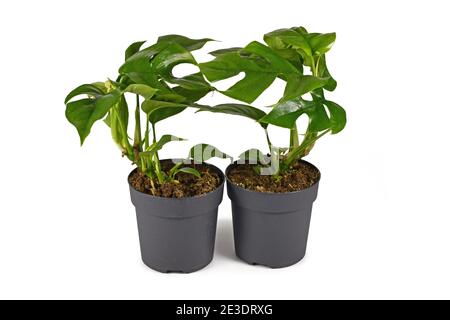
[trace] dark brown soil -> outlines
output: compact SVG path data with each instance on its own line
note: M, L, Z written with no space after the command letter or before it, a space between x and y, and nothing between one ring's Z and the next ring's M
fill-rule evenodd
M130 184L137 190L141 192L156 196L171 198L193 197L205 194L215 190L222 182L221 176L210 166L199 164L187 164L182 167L193 167L201 173L201 179L191 174L180 172L175 177L178 183L172 182L166 182L162 184L158 184L155 178L153 182L156 189L152 189L151 181L150 178L138 170L136 170L130 175L129 180ZM167 173L174 165L171 161L162 161L161 164L162 170Z
M281 193L292 192L302 190L310 187L318 181L320 177L320 174L318 170L309 164L302 162L297 162L291 169L277 177L268 175L260 175L254 171L254 165L245 164L237 165L229 171L228 176L229 180L235 184L246 189L261 192L268 192Z

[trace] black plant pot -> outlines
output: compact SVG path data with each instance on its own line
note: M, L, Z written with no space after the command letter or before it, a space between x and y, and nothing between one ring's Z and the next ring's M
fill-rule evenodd
M226 169L228 195L232 202L233 225L236 256L250 264L267 266L273 268L287 267L300 261L305 256L312 208L313 203L317 196L319 180L310 188L299 191L286 193L267 193L248 190L238 186L228 179L228 171L237 164L232 164Z
M218 188L207 194L200 196L184 198L171 198L157 197L137 191L130 185L131 200L136 209L142 261L149 267L157 271L166 273L170 272L187 273L193 272L203 268L209 264L213 257L217 219L218 207L222 200L223 195L224 175L217 167L208 164L213 170L220 174L222 182Z

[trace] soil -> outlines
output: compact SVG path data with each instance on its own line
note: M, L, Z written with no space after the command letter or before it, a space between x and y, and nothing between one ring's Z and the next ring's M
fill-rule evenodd
M199 196L214 191L223 182L220 174L210 166L199 164L187 164L182 167L193 167L201 173L201 177L199 178L191 174L180 172L175 177L178 183L170 182L159 184L155 180L154 183L155 189L152 190L151 179L140 171L138 170L133 171L129 178L130 184L138 191L155 196L171 198L179 198ZM161 168L166 174L174 165L171 161L161 161Z
M243 188L254 191L263 192L267 192L282 193L298 191L308 188L315 184L320 179L320 172L314 167L304 162L298 162L290 169L278 177L267 175L260 175L254 171L254 165L247 164L237 165L229 170L228 175L229 180L235 184Z

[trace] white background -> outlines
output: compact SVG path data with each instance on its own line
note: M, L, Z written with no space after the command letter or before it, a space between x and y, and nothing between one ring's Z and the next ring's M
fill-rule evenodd
M450 298L449 121L449 9L447 1L184 1L47 1L16 1L0 3L1 167L0 174L0 298L134 298L183 299L212 298L281 299L344 298ZM328 96L346 108L349 124L341 134L322 138L308 158L323 171L319 195L314 207L307 255L299 264L289 268L274 270L246 265L233 257L230 204L226 194L220 209L215 259L206 269L189 275L161 274L149 269L141 263L134 209L130 202L126 177L132 166L119 155L105 125L97 122L82 149L75 129L65 120L63 98L78 84L115 78L126 47L133 41L144 40L155 41L158 35L180 33L194 38L211 37L223 42L209 44L196 56L200 62L210 59L206 52L222 47L242 46L253 40L262 40L263 33L279 28L299 25L318 32L337 32L337 42L328 56L330 70L338 82L338 89ZM159 124L159 134L169 133L188 138L188 142L173 143L163 154L168 157L184 156L191 145L202 142L213 144L234 155L251 147L265 148L263 132L251 120L222 115L185 113ZM257 107L272 103L279 98L281 87L279 82L254 103ZM281 146L288 138L286 130L271 130L272 138ZM228 101L215 93L214 102ZM228 162L212 161L224 169Z

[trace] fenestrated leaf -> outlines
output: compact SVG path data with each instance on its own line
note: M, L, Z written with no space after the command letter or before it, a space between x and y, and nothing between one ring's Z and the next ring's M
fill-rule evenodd
M213 60L209 62L199 64L200 69L207 79L213 82L226 79L237 75L244 71L245 77L228 89L220 92L226 95L233 98L249 103L253 102L266 88L270 86L277 76L277 72L271 69L269 64L257 59L248 57L243 57L237 52L230 52L219 55Z
M81 143L82 145L85 139L89 134L92 126L97 120L104 118L112 106L119 102L121 95L120 90L116 89L110 93L102 96L83 99L67 103L66 111L65 114L68 121L74 125L79 133Z
M149 86L142 84L132 84L128 86L127 87L124 91L126 92L133 93L137 94L145 98L145 99L149 99L154 96L157 91L158 93L158 89L155 89Z
M277 49L284 49L291 48L296 50L302 57L305 65L312 66L314 61L313 56L313 51L310 44L303 31L305 29L294 28L289 29L281 29L273 31L264 35L264 41L271 47Z
M160 43L175 43L181 46L190 51L195 51L193 50L201 49L207 42L212 41L216 41L214 40L209 38L195 39L191 39L187 37L180 35L172 34L170 35L160 36L157 42Z
M151 46L141 50L128 57L124 64L120 67L119 72L122 74L127 74L131 79L137 83L147 84L153 87L160 89L158 85L158 78L154 71L153 66L150 65L150 61L167 48L180 46L187 51L199 49L207 42L212 40L207 38L201 39L192 39L179 35L167 35L159 38L157 43ZM171 58L177 59L180 57L174 56ZM138 45L137 43L133 49L135 49Z
M95 83L91 84L83 84L74 89L66 96L64 104L65 103L66 104L73 98L79 95L85 94L89 96L95 97L97 96L104 95L105 93L106 87L104 90L98 83Z
M343 130L346 124L346 113L344 109L340 106L334 102L326 100L325 99L324 103L327 107L329 111L330 115L330 118L331 126L330 126L332 134L335 134Z
M161 91L160 94L169 94L173 91L164 81L174 84L178 84L182 88L198 92L200 91L205 94L213 89L205 79L201 73L197 73L179 78L173 76L172 71L175 66L179 64L186 63L196 65L197 63L188 49L174 41L170 41L166 39L134 55L122 65L119 71L125 74L137 83L146 84Z
M197 177L197 178L201 178L201 175L199 171L191 167L183 167L179 169L177 169L176 175L179 171L180 172L191 174Z
M232 157L224 153L215 147L208 144L198 144L193 147L190 149L188 157L192 159L197 163L201 163L205 162L214 157L225 159L228 158L232 159Z
M275 51L269 47L262 44L256 41L253 41L242 50L244 51L255 54L263 58L268 61L272 69L279 74L289 75L290 74L299 74L299 72L289 61L285 59L281 56Z
M157 54L150 62L150 67L152 71L159 74L166 75L170 74L174 66L178 64L184 63L188 63L196 65L197 63L191 53L187 49L180 45L175 43L169 43L166 47Z
M286 128L293 128L298 118L303 113L300 109L298 102L291 100L279 103L273 107L271 111L265 116L259 120L259 122L269 124Z
M119 69L119 74L125 74L136 83L146 84L159 89L162 87L158 80L158 77L151 71L153 71L150 65L150 60L168 46L168 43L157 43L136 53L127 59L123 65Z
M281 78L289 83L293 79L300 78L302 69L295 66L275 50L261 43L253 41L240 51L234 51L234 49L229 49L215 54L216 58L210 62L199 64L201 70L209 80L213 82L226 79L237 75L242 72L245 72L245 77L226 90L221 92L226 95L231 97L251 104L277 77ZM243 53L247 54L245 57Z
M293 128L298 118L303 114L307 114L310 122L309 128L314 131L321 131L330 127L330 120L321 102L314 101L294 100L289 100L275 105L271 112L261 119L260 122L267 123L286 128Z
M129 59L132 56L138 52L142 46L146 41L139 41L133 43L126 49L125 54L125 60Z
M326 57L322 56L319 62L318 73L319 71L319 76L329 79L327 83L323 88L329 91L334 91L337 86L337 82L336 81L331 75L327 67L326 62Z
M331 122L323 104L314 102L309 106L303 108L305 113L307 114L309 119L309 123L308 130L311 132L318 132L329 129L331 126Z
M207 111L215 113L220 113L233 115L237 115L249 118L257 121L266 115L266 113L259 109L248 105L236 104L221 104L212 107L210 106L202 106L204 105L199 106L199 110L196 112Z

